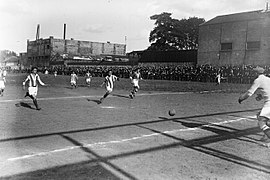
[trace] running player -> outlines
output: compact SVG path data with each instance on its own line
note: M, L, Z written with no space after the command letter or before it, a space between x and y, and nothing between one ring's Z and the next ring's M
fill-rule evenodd
M132 100L134 98L140 87L139 86L139 80L143 80L142 79L139 68L137 68L131 75L130 77L132 85L133 85L133 89L130 93L129 96Z
M78 77L75 73L74 70L71 75L71 79L70 83L72 88L75 88L73 87L77 88L77 83Z
M218 72L216 76L216 80L215 78L216 82L216 85L220 85L221 81L221 74Z
M106 92L102 98L101 98L99 103L102 103L103 101L113 90L114 83L116 80L119 81L119 78L117 76L113 75L111 70L109 70L108 74L105 78L104 82L101 84L101 88L105 83L106 91Z
M5 74L4 70L0 69L0 96L2 97L4 94L5 85L6 81L5 76L6 78L6 72Z
M57 71L55 69L54 74L55 79L57 76Z
M41 109L38 105L37 100L38 84L37 82L39 82L40 85L45 86L47 85L43 83L40 78L38 74L37 73L37 68L35 67L33 67L30 74L27 77L23 83L23 87L25 90L25 85L27 81L29 81L28 86L28 91L26 93L25 97L29 96L32 99L35 106L37 110L41 110Z
M90 87L91 79L92 77L89 71L88 70L85 76L86 85L89 87Z
M256 92L257 94L256 90L260 91L257 96L256 99L258 101L263 99L264 100L264 104L262 109L261 110L257 115L258 125L265 135L270 139L270 126L269 128L270 120L270 78L264 75L264 69L260 67L258 67L254 68L254 70L257 74L258 75L249 89L239 97L238 101L240 104ZM270 147L270 143L269 142L265 144L268 147Z

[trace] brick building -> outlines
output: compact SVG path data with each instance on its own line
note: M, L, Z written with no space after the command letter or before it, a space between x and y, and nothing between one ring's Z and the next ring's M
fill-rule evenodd
M63 39L56 39L52 37L47 38L49 39L38 39L34 41L27 41L27 63L33 66L37 66L41 67L45 66L49 66L54 63L64 61L65 59L84 60L96 60L97 58L109 56L126 56L126 44L114 44L109 42L105 43L98 42L82 41L70 39L71 40Z
M199 30L199 45L197 59L198 64L228 65L270 65L270 12L268 11L258 10L260 11L255 11L232 14L228 15L218 16L200 25Z

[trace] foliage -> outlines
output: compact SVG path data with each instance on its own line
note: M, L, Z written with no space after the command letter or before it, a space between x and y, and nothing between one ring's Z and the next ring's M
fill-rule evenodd
M14 56L17 56L16 52L8 50L1 50L0 53L0 62L4 61L6 58Z
M206 21L202 18L195 17L191 17L188 19L183 19L179 20L171 18L172 13L163 12L163 13L156 15L151 16L150 19L156 21L155 23L156 27L150 32L149 42L151 42L151 46L147 49L150 50L159 50L163 51L174 50L182 50L197 49L198 45L199 25L205 22Z

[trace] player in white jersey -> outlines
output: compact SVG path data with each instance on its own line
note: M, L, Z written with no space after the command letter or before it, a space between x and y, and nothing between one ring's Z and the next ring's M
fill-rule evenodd
M117 76L113 75L111 70L109 70L108 74L105 78L104 82L102 83L101 87L105 84L106 89L106 93L104 95L100 100L100 103L102 103L105 98L113 91L114 83L116 80L119 81L119 78Z
M216 82L216 85L220 85L221 81L221 74L218 72L216 76L216 80L215 78Z
M139 80L142 80L141 74L140 73L139 68L137 69L132 73L130 77L131 81L131 84L133 85L133 89L130 93L129 96L132 100L134 98L140 87L139 86Z
M5 76L6 78L6 72L5 74L4 70L0 69L0 96L3 96L4 94L5 85L6 81Z
M4 67L3 72L3 74L6 78L7 74L7 71Z
M88 70L85 76L86 85L89 87L90 87L91 80L92 76Z
M265 135L266 136L270 139L270 113L270 78L264 75L264 69L260 67L257 67L253 70L257 72L258 76L254 81L250 88L244 93L239 97L238 101L240 104L256 92L257 96L256 99L257 101L262 100L264 100L264 104L262 109L261 110L257 115L258 125ZM268 147L270 147L270 143L268 143L264 144Z
M46 84L42 82L38 74L37 73L37 68L35 67L33 67L30 74L27 77L23 83L23 88L25 89L26 82L30 82L28 84L28 91L26 93L25 97L29 96L32 99L35 106L37 110L38 110L42 109L38 106L37 100L38 84L38 83L43 86L46 86Z
M75 73L74 70L71 75L71 78L70 83L72 88L75 88L73 87L77 88L77 83L78 77Z
M55 69L54 74L55 79L57 75L57 71Z

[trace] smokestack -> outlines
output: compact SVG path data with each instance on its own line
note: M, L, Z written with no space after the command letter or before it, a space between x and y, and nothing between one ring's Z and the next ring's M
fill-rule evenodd
M66 24L64 24L64 30L63 39L67 38L66 37Z
M268 1L266 4L266 11L268 11Z
M38 23L37 27L36 38L37 41L39 39L40 31L40 25Z

